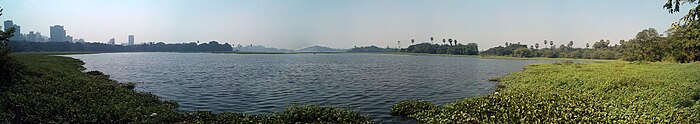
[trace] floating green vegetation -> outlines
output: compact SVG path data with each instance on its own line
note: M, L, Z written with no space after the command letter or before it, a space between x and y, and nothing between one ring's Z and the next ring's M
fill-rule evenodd
M505 88L494 94L473 98L469 98L452 103L421 111L407 116L423 123L513 123L522 122L573 123L588 122L597 123L601 122L606 123L700 123L700 75L700 64L637 63L615 62L604 64L584 64L568 62L564 63L529 65L524 71L510 74L497 79ZM396 104L395 107L406 106L412 104Z
M176 110L178 106L177 102L166 100L160 100L158 96L133 90L135 83L120 83L109 79L109 76L97 71L84 72L83 62L79 60L60 56L50 56L58 53L20 53L11 55L21 66L25 72L16 73L20 76L12 76L14 83L0 86L0 123L372 123L371 118L345 108L313 106L315 105L292 106L288 107L284 111L263 115L250 115L242 113L223 113L215 114L211 112L180 112Z

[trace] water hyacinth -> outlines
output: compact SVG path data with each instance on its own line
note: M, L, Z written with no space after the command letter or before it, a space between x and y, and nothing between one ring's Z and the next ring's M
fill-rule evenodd
M416 119L423 123L518 123L522 122L533 123L661 123L700 123L700 86L700 82L700 64L678 64L648 63L644 64L621 62L612 62L601 64L585 64L564 62L562 63L530 65L524 71L497 78L500 84L507 87L493 94L474 98L469 98L428 110L422 110L414 114L410 114L405 117Z

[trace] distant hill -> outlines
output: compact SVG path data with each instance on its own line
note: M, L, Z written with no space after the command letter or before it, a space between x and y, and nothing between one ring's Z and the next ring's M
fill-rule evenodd
M299 52L346 52L346 50L339 49L335 49L327 47L321 46L316 45L316 46L307 47L296 51Z
M233 47L233 51L237 51L236 50L243 52L293 52L292 50L282 49L274 48L270 48L262 46L244 46L246 47L240 46L236 46L238 47Z
M352 48L347 52L394 52L399 51L399 49L393 48L382 48L372 45L371 46L361 47L356 47Z

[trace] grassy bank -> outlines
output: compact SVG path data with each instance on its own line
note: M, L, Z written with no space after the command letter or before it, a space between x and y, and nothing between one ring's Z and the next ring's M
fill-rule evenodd
M262 115L250 115L242 113L220 113L216 114L209 112L180 112L176 110L178 106L177 102L160 100L158 96L147 93L134 91L132 85L117 82L97 71L83 72L82 61L68 57L52 56L61 53L18 53L11 56L24 66L18 80L11 85L2 85L0 95L0 123L371 123L371 119L348 109L330 107L310 106L290 106L285 111Z
M700 76L700 64L633 63L619 62L600 64L565 63L528 65L524 71L510 74L498 79L502 88L495 94L473 98L469 98L441 106L435 107L416 106L424 104L410 103L396 104L393 109L393 113L409 113L407 117L416 119L420 122L429 123L466 123L475 122L498 123L531 122L566 123L591 122L618 123L696 123L700 122Z

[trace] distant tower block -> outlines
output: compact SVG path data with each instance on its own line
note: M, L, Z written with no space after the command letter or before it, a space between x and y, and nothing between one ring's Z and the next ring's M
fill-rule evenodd
M132 34L133 35L129 35L128 38L128 45L134 45L134 35Z

